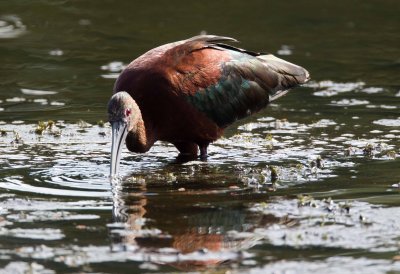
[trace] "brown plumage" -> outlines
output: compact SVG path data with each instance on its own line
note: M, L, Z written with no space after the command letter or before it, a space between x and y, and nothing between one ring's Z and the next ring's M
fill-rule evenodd
M114 86L114 93L109 102L108 110L113 132L111 175L117 174L122 143L126 135L126 144L129 151L142 153L148 151L157 140L167 141L175 145L181 155L196 156L200 147L200 156L204 159L207 155L207 146L222 136L224 128L236 120L247 116L262 109L271 101L276 99L286 93L288 89L308 81L309 75L305 69L269 54L265 55L244 50L222 43L237 41L231 38L208 35L202 35L185 40L164 45L151 50L131 62L120 75Z

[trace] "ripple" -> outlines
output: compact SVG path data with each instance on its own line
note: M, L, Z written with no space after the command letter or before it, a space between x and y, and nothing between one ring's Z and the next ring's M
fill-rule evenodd
M334 274L349 273L362 273L366 274L385 273L396 272L400 271L400 263L389 260L360 257L335 256L324 260L308 261L301 261L297 260L293 261L287 260L280 260L267 264L262 267L257 267L250 270L246 273L253 274L264 274L287 273L330 273ZM233 274L237 274L234 270Z
M343 100L335 101L331 101L331 105L338 106L351 106L366 105L370 103L370 102L366 100L352 99L341 99Z
M183 254L172 248L161 248L158 250L138 250L134 247L119 251L111 250L109 246L72 246L69 248L64 248L60 247L56 248L43 245L36 247L25 247L18 249L18 252L13 252L15 255L23 258L27 257L53 259L55 262L62 263L68 266L73 267L90 264L97 263L116 261L122 262L126 261L166 263L185 262L191 262L195 261L200 263L212 260L217 261L221 261L237 259L241 257L246 257L246 255L238 252L226 251L214 252L206 250L199 251Z
M311 127L318 128L324 128L338 124L336 122L330 119L322 119L313 124L311 124Z
M0 186L12 196L0 196L0 227L4 236L14 238L9 241L25 241L30 238L39 241L41 232L50 241L60 241L50 247L43 244L33 246L19 245L17 250L6 246L0 253L15 260L40 258L69 267L119 261L150 268L156 264L163 272L163 265L175 266L189 264L205 265L230 260L242 266L249 266L258 261L250 257L259 255L258 248L268 241L268 247L294 249L315 245L324 248L344 248L351 253L351 241L356 235L361 238L357 246L376 252L394 250L394 240L388 226L399 224L391 220L400 217L388 209L354 201L349 217L341 215L339 207L328 205L335 213L328 212L321 201L315 203L319 208L296 208L298 201L286 202L271 200L269 194L287 188L292 193L311 182L323 183L326 178L332 178L348 171L353 177L362 175L358 168L360 162L381 159L390 162L384 155L392 150L398 155L397 140L387 139L398 135L396 129L383 127L376 131L370 123L360 132L343 123L338 116L324 117L318 116L308 121L303 120L279 119L268 116L240 126L234 133L210 145L208 160L175 164L176 149L170 144L159 142L146 154L132 154L124 147L121 165L124 187L121 202L114 198L108 178L111 131L108 124L97 126L95 122L67 123L55 120L53 129L62 131L57 138L48 129L41 135L35 134L36 125L19 122L15 124L0 123L1 127L8 134L0 137L0 147L2 175ZM241 210L241 214L225 209L224 203L242 203L243 197L244 204L259 211ZM94 240L85 237L95 231L111 236L111 248L104 239ZM372 225L385 231L380 239L374 228L366 232L362 230L372 219ZM292 227L284 222L286 214L298 226ZM329 245L322 239L329 237L341 236ZM170 207L172 199L179 200L177 208ZM11 144L18 134L23 143ZM112 219L111 224L105 227L105 215ZM331 215L338 222L319 224L326 220L332 221ZM268 210L259 202L264 200L269 204ZM363 224L357 219L360 214L365 217ZM267 221L260 224L249 217ZM381 219L373 219L379 214L384 215ZM382 241L386 246L379 246L377 241ZM386 220L387 224L374 224ZM35 95L40 99L47 96ZM78 241L72 244L70 238ZM281 238L286 235L286 242ZM161 207L165 212L159 213ZM368 148L368 156L364 152Z
M28 222L51 221L56 221L77 220L88 220L99 219L101 216L90 214L73 214L69 212L65 211L52 212L46 211L35 211L31 213L26 213L12 214L7 215L7 219L14 222Z
M35 240L48 240L50 241L63 239L65 236L61 231L60 229L43 228L33 229L27 229L17 228L9 229L4 228L0 229L0 236L3 236L19 238L23 238Z
M280 49L277 52L278 55L292 55L293 53L293 47L288 45L282 45Z
M374 124L386 126L393 127L400 127L400 118L396 118L398 119L382 119L374 121L373 122Z
M54 56L61 56L65 53L60 49L53 49L55 50L50 50L49 53L49 55Z
M35 186L24 183L22 180L15 178L6 178L4 182L0 186L0 188L17 191L28 192L33 193L50 195L57 196L63 196L84 197L110 197L112 191L89 191L75 190L59 189Z
M395 109L399 108L397 106L389 105L376 105L370 104L366 106L367 108L376 109L380 108L381 109Z
M255 122L241 125L237 134L227 138L223 138L212 144L209 149L209 157L207 162L192 162L182 165L172 164L178 151L171 145L159 141L148 154L131 154L124 147L121 164L121 174L125 175L139 176L139 180L151 184L183 184L203 178L215 182L221 177L241 182L243 187L270 187L277 179L280 184L274 184L272 188L283 188L293 185L337 176L336 168L341 167L347 168L355 165L354 159L361 158L390 160L387 155L397 156L395 143L390 144L396 134L387 130L373 131L366 131L372 138L341 130L336 121L331 119L317 119L313 123L307 124L271 117L264 117ZM1 179L0 187L15 192L25 192L60 197L83 197L106 198L110 197L110 183L108 178L109 162L110 126L101 127L87 123L67 124L61 121L55 121L53 129L61 132L57 138L47 130L41 135L34 134L36 125L4 124L0 127L8 133L0 141L0 152L5 156L0 163L5 172L17 169L24 171L23 176L8 175ZM17 136L22 142L11 144ZM276 168L277 176L271 174L271 168ZM334 130L334 134L325 134L325 130ZM220 169L227 171L221 174Z
M25 102L26 100L26 98L20 97L14 97L10 98L8 98L7 97L6 102Z
M118 73L111 73L107 74L102 74L101 77L105 79L116 79L118 78L120 74Z
M26 27L22 22L18 16L12 15L2 15L4 16L0 16L0 39L4 39L15 38L20 36L26 32Z
M380 87L367 87L369 88L365 88L361 90L363 92L369 94L374 94L379 93L384 91L384 89Z
M103 74L100 76L106 79L117 79L120 73L126 66L123 62L117 61L113 61L105 65L101 66L101 69L110 73L106 74Z
M18 112L22 111L26 112L29 111L34 112L43 109L50 110L49 106L53 106L52 110L53 109L58 109L66 105L64 102L50 100L49 98L39 98L33 96L47 96L56 94L59 92L53 91L40 90L26 89L21 89L22 94L26 95L26 97L16 96L4 99L6 103L3 109L7 109L9 111L18 111Z
M102 68L100 69L112 72L119 72L123 70L126 66L123 62L118 61L114 61L100 67Z
M400 211L398 207L383 207L363 202L335 202L329 199L325 200L315 200L309 196L305 196L294 200L283 200L265 205L252 206L251 210L273 215L277 217L282 217L286 216L296 226L289 226L285 224L280 225L276 224L266 228L259 228L254 232L258 235L262 235L271 243L278 246L296 246L300 245L305 246L319 246L349 249L364 249L373 250L381 252L394 251L398 251L397 242L398 233L396 228L400 227ZM353 241L356 237L357 241Z
M64 125L59 122L53 122L52 129L44 131L41 135L35 134L35 125L5 125L4 128L8 134L0 140L0 150L6 156L3 168L9 165L10 170L17 168L26 170L30 176L9 176L2 179L0 188L16 191L58 196L89 197L110 197L110 183L107 176L108 170L108 157L109 151L108 146L98 145L99 150L93 150L93 142L105 142L104 138L97 133L108 129L86 124L83 132L78 133L84 125ZM19 143L12 146L8 145L15 141L18 135ZM59 137L52 136L52 132L59 132Z
M57 94L57 92L55 91L38 90L31 89L21 88L21 92L26 95L33 95L37 96L46 95L50 95Z
M324 97L329 97L337 95L341 93L344 93L359 90L366 84L363 82L356 82L340 83L328 80L323 80L325 81L315 82L316 81L305 84L305 86L315 89L319 90L315 92L312 95Z
M45 268L44 266L39 264L35 262L30 263L24 262L20 262L14 261L16 262L11 262L6 265L5 267L0 269L0 273L18 273L16 274L23 273L28 273L47 274L52 274L56 273L56 272L50 269Z
M61 211L70 210L111 210L111 203L109 202L93 200L86 200L70 202L66 201L48 200L42 200L28 199L9 197L5 197L6 199L1 199L1 204L4 210L15 211L46 211L57 210ZM1 214L5 214L6 213L0 212Z

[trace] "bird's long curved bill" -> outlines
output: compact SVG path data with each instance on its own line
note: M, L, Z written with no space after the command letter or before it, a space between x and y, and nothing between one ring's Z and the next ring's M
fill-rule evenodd
M111 153L110 172L110 176L113 177L118 174L121 156L122 146L128 132L127 127L127 123L122 121L114 121L116 122L111 122L112 130L112 140Z

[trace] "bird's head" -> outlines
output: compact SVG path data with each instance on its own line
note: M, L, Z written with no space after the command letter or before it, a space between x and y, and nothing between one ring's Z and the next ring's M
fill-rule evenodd
M119 165L121 157L122 145L123 144L128 132L134 130L137 125L138 115L138 107L134 100L127 92L122 91L114 94L109 101L108 106L108 116L112 129L111 165L110 170L110 177L118 174Z

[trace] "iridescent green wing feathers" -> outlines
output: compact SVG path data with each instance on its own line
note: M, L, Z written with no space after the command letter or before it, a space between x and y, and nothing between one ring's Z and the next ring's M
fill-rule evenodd
M213 121L220 127L225 127L237 120L245 117L266 107L269 102L274 100L286 93L289 88L293 87L306 82L309 78L308 72L303 68L283 60L272 55L264 55L248 51L219 43L228 40L229 38L212 36L213 41L207 40L205 36L203 46L194 50L199 50L207 48L216 50L221 52L221 56L226 56L220 60L213 60L219 64L207 64L213 66L217 65L218 69L218 77L210 78L211 83L201 84L196 91L185 95L187 101L199 111L203 113ZM200 66L193 65L194 74L198 70L207 69ZM201 37L196 37L196 42L201 41ZM225 60L228 53L229 60ZM207 81L207 77L203 80Z
M217 83L211 85L204 89L200 89L193 95L187 97L187 100L200 111L204 113L220 127L224 127L239 119L243 118L265 107L269 102L269 97L267 92L257 83L256 75L252 72L258 64L247 63L246 65L235 62L229 62L221 65L222 70L220 78Z

